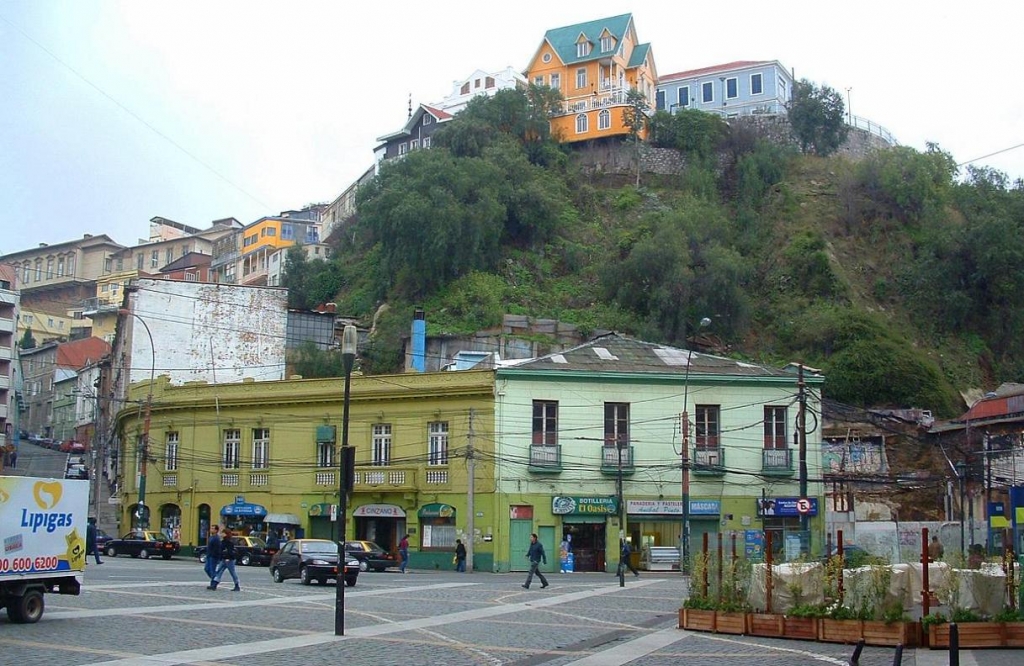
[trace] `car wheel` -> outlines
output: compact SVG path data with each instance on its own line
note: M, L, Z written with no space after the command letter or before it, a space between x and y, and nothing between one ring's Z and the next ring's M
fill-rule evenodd
M109 546L106 550L106 554L107 556L112 558L116 557L118 553L117 552L116 548L112 546Z
M309 575L308 569L306 567L302 567L299 572L300 582L304 585L311 585L311 579Z
M272 578L275 583L283 583L285 579L281 573L280 569L278 567L274 567L271 571Z
M207 556L205 552L198 557L200 563L205 564L207 560Z
M42 617L45 605L43 595L40 591L34 589L28 591L22 596L13 598L8 605L8 616L13 623L18 623L22 624L35 623Z
M241 560L241 564L245 566L249 566L252 564L252 560L251 555L247 553L242 556Z
M361 572L365 572L369 569L367 562L364 560L360 561L359 562L359 568Z
M148 559L150 555L148 549L144 548L140 550L138 555L143 559Z
M356 585L357 581L357 576L351 576L345 578L345 584L349 587L353 587Z
M170 554L163 554L162 557L165 560L170 560L172 557L172 555Z

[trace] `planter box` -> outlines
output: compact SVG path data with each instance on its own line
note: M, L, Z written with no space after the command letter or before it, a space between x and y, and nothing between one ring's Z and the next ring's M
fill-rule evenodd
M747 632L749 635L766 637L784 637L784 616L780 614L750 613L747 620Z
M859 620L839 620L827 618L821 618L819 625L819 629L818 640L823 642L836 643L856 643L863 638L863 626L864 622Z
M679 627L686 630L711 632L715 630L715 623L716 611L712 610L705 610L685 609L680 609Z
M959 648L979 648L1000 647L1004 646L1004 624L993 622L970 622L957 624L959 632ZM930 625L928 639L930 647L934 649L949 649L949 633L950 623Z
M786 638L804 640L817 640L819 631L819 618L797 617L784 616L783 636Z
M745 634L747 630L747 620L748 614L743 612L727 612L717 611L715 619L715 632L724 634L741 635Z
M1004 647L1024 647L1024 622L1008 622L1004 624Z
M823 642L853 644L863 639L866 645L891 647L901 644L907 647L914 647L920 644L920 622L899 622L887 623L880 621L838 620L825 618L820 621L818 639Z

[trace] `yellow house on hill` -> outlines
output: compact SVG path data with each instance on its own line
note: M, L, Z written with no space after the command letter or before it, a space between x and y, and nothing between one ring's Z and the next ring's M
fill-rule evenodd
M527 78L531 83L548 86L561 92L564 99L560 114L551 119L551 132L560 142L574 142L629 134L626 122L627 94L630 89L637 89L645 96L649 109L654 109L657 73L650 44L639 44L631 13L618 16L548 30L527 69ZM641 136L646 137L646 127Z

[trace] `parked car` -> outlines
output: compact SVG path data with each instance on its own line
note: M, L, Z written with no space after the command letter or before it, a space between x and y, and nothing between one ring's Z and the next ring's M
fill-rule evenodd
M69 465L64 476L67 479L81 479L85 480L89 479L89 473L87 468L83 465Z
M77 454L82 454L86 452L87 448L85 444L81 442L73 441L70 446L70 452Z
M107 544L112 540L111 536L101 529L97 528L96 531L96 539L97 549L101 552L105 550Z
M296 539L286 542L273 557L270 564L270 572L274 581L280 583L289 578L298 578L302 584L308 585L315 579L322 585L329 579L338 579L338 546L336 542L322 539ZM355 586L360 569L358 560L346 554L342 575L345 584L350 587Z
M230 538L235 543L236 563L247 566L256 565L266 566L270 563L273 553L268 550L266 544L260 537L248 536L234 536ZM201 563L205 563L207 558L207 546L201 546L195 549L195 554Z
M160 556L165 559L169 559L180 551L180 544L170 539L160 531L134 530L117 539L113 539L108 542L105 549L106 554L111 558L121 554L146 559L152 556Z
M73 465L84 465L86 461L84 456L80 455L69 455L66 464L69 467Z
M396 559L379 545L371 541L346 541L345 546L346 554L358 559L361 572L370 570L382 572L391 567L398 566Z

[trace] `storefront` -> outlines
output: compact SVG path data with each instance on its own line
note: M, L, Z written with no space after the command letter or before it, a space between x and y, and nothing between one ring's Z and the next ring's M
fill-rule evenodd
M220 510L221 520L224 526L238 532L245 534L252 532L258 532L267 515L267 510L261 505L246 502L244 496L237 495L233 504L226 505Z
M607 570L606 552L609 541L607 523L609 516L613 517L618 515L618 500L614 497L600 496L592 497L570 496L557 496L552 498L552 514L561 518L562 528L562 539L569 542L574 556L574 570L578 572L603 572ZM616 551L618 544L613 544Z
M682 500L627 500L627 529L634 551L649 552L651 548L679 548L683 528ZM719 530L721 511L721 501L716 499L690 499L689 504L690 538L690 553L701 550L704 535L708 533L710 542L717 545L715 536Z
M777 559L781 557L789 562L799 558L808 535L801 532L800 519L804 514L810 519L818 515L818 498L801 499L797 497L764 497L755 500L757 513L762 522L762 529L765 535L765 549L767 545L767 536L771 534L773 556Z
M355 522L355 533L352 538L358 540L365 540L374 542L389 552L397 552L397 547L401 537L406 531L406 512L399 506L388 504L365 504L355 508L353 515Z
M420 526L420 537L419 548L420 552L438 551L453 552L456 545L456 509L450 505L441 503L424 504L419 510L418 515Z

